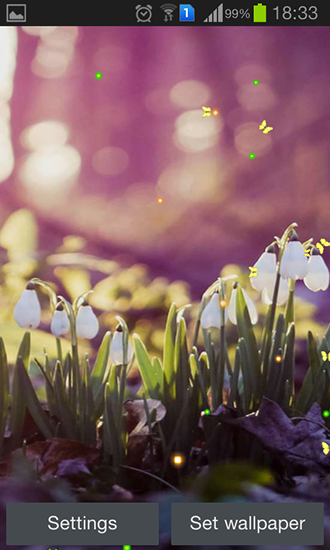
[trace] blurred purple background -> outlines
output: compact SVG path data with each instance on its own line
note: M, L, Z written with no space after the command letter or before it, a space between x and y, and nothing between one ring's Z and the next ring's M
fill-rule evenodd
M0 31L0 141L0 224L15 210L23 207L33 211L40 225L43 250L57 246L66 234L80 234L86 238L94 252L110 259L118 258L128 265L138 262L147 263L152 275L187 280L192 286L193 294L198 295L216 278L224 264L236 262L246 267L253 264L263 249L293 221L298 222L301 240L330 238L329 136L330 114L329 27L202 28L26 27L17 29L2 27ZM202 105L221 111L218 117L202 118ZM258 129L263 118L275 129L266 136ZM102 80L95 79L95 72L102 72ZM253 161L249 157L251 151L257 156Z

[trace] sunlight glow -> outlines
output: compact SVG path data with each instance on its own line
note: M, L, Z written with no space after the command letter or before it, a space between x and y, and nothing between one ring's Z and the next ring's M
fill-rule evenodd
M17 40L17 31L15 27L0 27L0 117L0 182L5 181L12 173L14 166L14 157L11 139L10 114L10 109L7 103L11 98L13 90L13 81L16 64Z

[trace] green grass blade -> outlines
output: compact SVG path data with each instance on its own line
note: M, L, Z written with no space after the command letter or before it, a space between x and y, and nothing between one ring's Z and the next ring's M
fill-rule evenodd
M109 330L105 335L99 348L97 356L90 376L92 392L94 399L103 385L104 376L108 365L111 339L112 335Z
M90 445L94 445L96 441L95 410L92 390L89 369L89 363L88 358L86 355L82 380L82 402L83 406L82 417L81 429L82 439L86 444Z
M264 393L270 397L272 396L267 393L269 392L272 393L276 386L276 382L278 379L279 365L277 361L276 363L275 357L279 355L279 349L283 347L284 343L285 331L285 320L282 312L278 317L276 324L275 330L273 334L273 340L270 352L269 362L263 363L264 370L262 374L263 378L263 383Z
M238 386L240 366L241 360L240 353L240 349L238 345L236 349L235 360L235 364L233 373L230 379L230 390L228 402L228 405L234 407L238 408L240 401L239 390Z
M22 393L26 406L39 429L46 439L51 439L53 436L53 430L51 425L39 402L31 381L21 357L19 357L17 362L18 370L18 375Z
M59 419L66 436L71 439L75 439L76 437L74 418L73 414L70 408L68 400L65 392L64 381L61 367L59 362L57 362L55 368L55 373L54 387L56 402L59 413Z
M250 368L250 382L252 385L252 389L254 396L254 400L257 405L261 399L262 385L260 361L255 334L253 329L243 293L242 288L238 285L236 297L236 308L237 326L239 337L244 339L247 354Z
M35 362L43 376L45 381L46 394L47 398L47 402L49 410L51 416L57 416L57 413L55 397L53 386L53 383L49 375L37 359L35 357Z
M105 458L107 459L112 458L112 466L117 469L121 463L122 448L119 435L117 429L116 425L115 416L112 404L112 393L109 382L106 384L105 393L104 422L103 427L104 431L103 442L103 447Z
M175 342L177 327L177 309L175 304L173 302L168 314L164 338L163 362L164 376L164 403L167 407L175 398L175 377L174 364Z
M313 335L309 330L308 335L308 353L309 365L311 369L312 379L314 383L318 377L321 367L321 363L319 354L317 349L317 345Z
M180 408L185 399L187 390L189 386L189 376L190 372L189 363L189 359L187 341L186 326L185 319L181 317L178 326L175 343L174 365L176 376L176 397L177 401L180 405Z
M204 410L208 408L208 400L206 388L205 383L202 372L201 366L199 360L195 355L194 353L191 353L189 357L190 365L192 373L196 372L200 390L202 397L202 405Z
M238 342L239 349L240 353L240 362L242 371L243 379L243 405L244 413L247 414L251 411L252 400L253 390L253 376L250 364L246 343L244 338L240 338Z
M287 333L283 359L282 364L281 380L278 389L278 399L281 403L284 394L286 395L285 402L286 406L292 405L294 394L295 361L294 344L295 346L295 326L293 322L289 326Z
M98 390L94 397L93 397L95 409L95 417L96 419L100 418L103 413L104 407L104 402L105 388L106 384L109 380L110 373L111 367L109 364L106 369L102 383L98 386Z
M70 372L72 371L72 358L70 353L68 351L67 353L64 360L63 369L63 374L64 382L66 383L67 380Z
M135 352L139 368L144 385L146 396L147 398L162 399L161 390L163 384L163 371L156 362L153 364L150 359L146 349L139 336L135 334L133 337Z
M9 428L12 434L12 443L13 447L17 446L21 441L22 432L25 416L25 403L19 380L18 368L19 356L23 362L26 371L28 371L29 366L31 343L31 337L29 332L26 332L23 337L19 350L14 370L10 404L10 411Z
M8 415L9 403L9 373L8 369L7 356L3 340L0 336L0 459L2 455L4 432L5 434L6 423Z

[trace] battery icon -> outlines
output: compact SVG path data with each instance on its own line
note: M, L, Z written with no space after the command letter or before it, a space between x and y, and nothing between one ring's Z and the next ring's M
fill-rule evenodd
M261 4L262 3L258 3L258 5L254 5L253 10L253 21L259 23L265 22L267 21L266 6Z

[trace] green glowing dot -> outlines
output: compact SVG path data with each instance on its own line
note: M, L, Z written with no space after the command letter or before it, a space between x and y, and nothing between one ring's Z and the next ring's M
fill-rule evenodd
M205 409L204 412L205 415L209 415L211 412L209 409Z
M330 412L328 411L323 411L323 417L327 418L328 417L330 416Z
M258 79L257 81L256 79L254 82L254 85L258 85L259 83Z
M103 75L101 75L103 74L99 72L95 74L95 78L97 79L101 79Z
M253 153L252 152L249 156L250 159L254 159L255 158L255 154Z
M123 548L123 550L131 550L131 546L129 545L124 545Z

